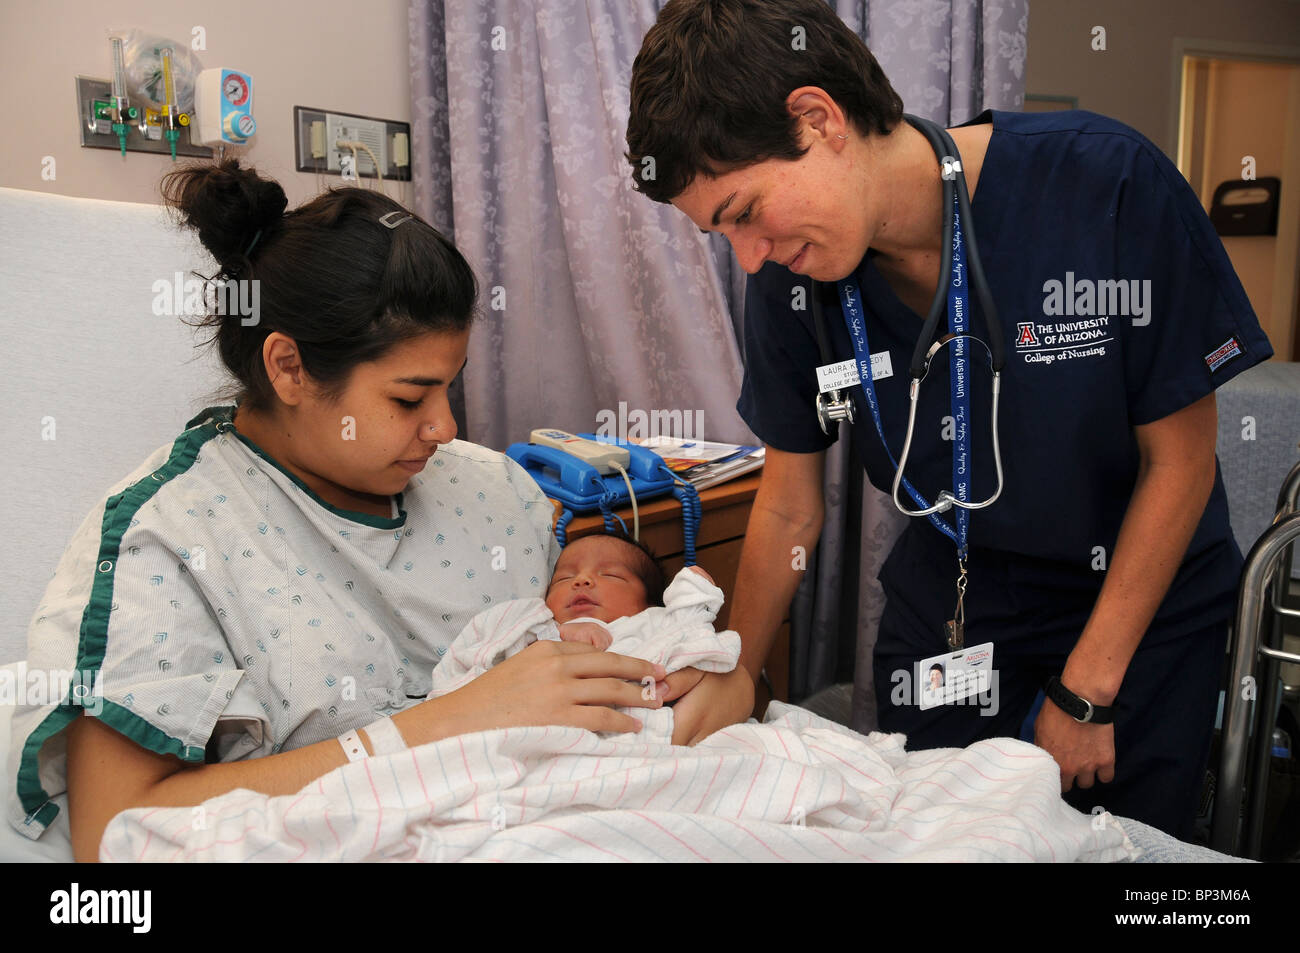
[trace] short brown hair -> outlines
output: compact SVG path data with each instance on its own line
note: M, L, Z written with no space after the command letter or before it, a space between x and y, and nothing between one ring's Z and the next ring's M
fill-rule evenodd
M632 165L635 188L657 202L669 202L687 188L700 172L710 176L773 158L795 160L804 154L797 140L798 119L785 108L789 92L804 85L823 88L845 112L859 133L887 135L902 118L902 102L864 42L832 11L825 0L669 0L646 35L633 65L626 157Z

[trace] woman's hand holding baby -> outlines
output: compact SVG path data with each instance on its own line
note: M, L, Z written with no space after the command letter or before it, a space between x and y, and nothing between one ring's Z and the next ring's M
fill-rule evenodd
M581 620L572 621L558 625L561 641L588 644L602 651L608 650L612 644L613 636L600 622ZM670 684L663 680L658 680L655 685L655 693L661 702L667 701L665 697ZM643 686L643 698L644 691L647 686Z
M663 702L643 696L642 683L647 677L662 681L666 673L663 666L643 660L605 652L591 645L574 642L541 640L507 659L455 692L427 701L392 717L410 747L473 731L520 726L561 725L578 727L597 732L636 732L642 729L642 722L610 706L658 708Z

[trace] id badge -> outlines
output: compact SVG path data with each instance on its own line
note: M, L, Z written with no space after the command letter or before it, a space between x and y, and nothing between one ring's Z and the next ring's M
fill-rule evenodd
M842 362L817 367L817 375L820 394L825 394L835 390L845 390L857 385L860 379L855 360L851 359Z
M924 659L916 664L915 683L920 686L917 699L920 710L926 710L944 705L965 703L966 699L988 692L991 684L992 662L994 645L990 642Z
M816 369L819 389L819 393L825 394L835 390L846 390L860 384L860 375L856 360L850 359L838 363L820 366ZM871 354L872 380L880 380L893 376L892 360L888 350Z

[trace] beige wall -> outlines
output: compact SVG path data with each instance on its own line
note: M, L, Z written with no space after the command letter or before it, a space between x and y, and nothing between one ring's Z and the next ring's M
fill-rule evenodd
M251 162L283 181L293 204L318 191L315 176L292 171L292 106L307 105L410 121L406 0L225 0L113 0L105 5L86 0L5 0L0 5L0 61L11 102L37 105L14 122L24 135L0 137L0 186L136 201L155 201L157 179L171 166L170 158L130 152L125 160L108 151L84 149L79 146L73 78L76 74L110 76L106 30L137 26L181 41L195 25L206 26L208 50L198 54L205 66L233 65L254 76L259 136L244 152ZM1174 36L1300 46L1300 1L1292 0L1122 0L1030 0L1026 89L1031 93L1078 96L1081 107L1108 114L1139 129L1170 155L1177 146L1170 140L1170 77ZM58 179L52 183L41 180L41 159L48 154L56 158ZM1107 51L1090 50L1092 26L1107 27Z
M295 104L410 122L407 10L406 0L109 0L3 0L0 4L0 62L10 106L10 134L0 138L0 186L136 202L158 202L158 179L173 166L169 156L129 152L124 160L118 152L80 147L74 78L78 74L108 79L111 71L107 30L134 27L187 43L196 24L205 27L207 51L195 51L204 67L234 67L252 75L258 132L252 144L236 151L284 185L292 207L320 190L316 175L294 172L292 116ZM56 181L41 178L43 156L55 157ZM322 185L338 184L338 177L322 177Z
M1171 117L1177 104L1171 97L1171 75L1175 37L1277 45L1300 46L1300 3L1295 0L1086 0L1030 0L1027 48L1026 89L1028 93L1078 96L1080 108L1106 114L1138 129L1172 157L1178 145L1170 136ZM1092 28L1098 24L1106 28L1107 48L1104 53L1091 50Z

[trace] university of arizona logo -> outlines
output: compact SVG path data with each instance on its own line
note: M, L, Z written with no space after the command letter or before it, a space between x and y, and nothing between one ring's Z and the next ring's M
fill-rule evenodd
M1030 322L1017 323L1018 333L1016 344L1017 347L1038 346L1039 342L1035 334L1033 324Z

